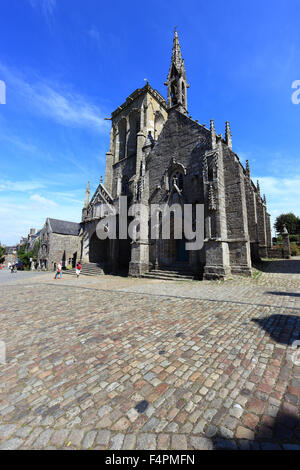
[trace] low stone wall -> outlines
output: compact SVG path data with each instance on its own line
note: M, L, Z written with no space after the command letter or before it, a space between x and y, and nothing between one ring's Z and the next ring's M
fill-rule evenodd
M283 248L268 248L268 258L283 259L284 257L284 252Z

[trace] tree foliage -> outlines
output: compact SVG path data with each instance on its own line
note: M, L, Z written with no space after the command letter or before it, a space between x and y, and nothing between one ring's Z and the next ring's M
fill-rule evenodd
M24 243L17 252L17 256L20 262L22 262L22 263L25 268L29 268L30 266L30 258L34 257L32 251L30 251L26 252L26 246Z
M0 245L0 263L3 263L4 261L4 256L6 252L6 249Z
M300 218L296 216L292 213L288 213L286 214L282 214L276 218L276 220L274 226L277 233L282 233L285 224L289 234L291 234L295 235L300 233Z

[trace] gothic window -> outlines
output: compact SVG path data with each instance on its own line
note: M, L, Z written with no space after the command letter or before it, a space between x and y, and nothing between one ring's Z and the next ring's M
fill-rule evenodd
M211 181L214 179L213 168L213 166L211 165L209 165L208 170L208 180Z
M146 127L147 125L147 107L145 104L143 107L143 127Z
M137 133L139 132L140 128L140 115L138 111L134 111L130 113L129 120L129 134L127 148L127 156L135 155L136 154L137 146Z
M180 190L183 190L183 174L181 171L177 170L171 176L170 182L170 186L172 187L174 183L175 183Z
M118 133L119 153L118 158L119 156L119 160L125 158L126 142L126 121L125 119L121 119L118 125Z
M182 104L185 105L185 86L183 82L182 85Z
M171 105L173 106L177 104L177 85L175 81L173 81L171 85Z
M158 110L155 114L154 125L154 140L157 140L158 136L159 136L164 125L164 119L162 115Z

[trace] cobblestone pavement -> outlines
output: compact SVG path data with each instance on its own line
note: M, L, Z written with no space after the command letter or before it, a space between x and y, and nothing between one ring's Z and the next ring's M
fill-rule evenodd
M6 364L0 365L0 449L223 449L300 449L300 361L293 341L300 339L300 277L296 272L291 276L277 271L256 275L253 279L235 278L225 282L176 282L121 278L108 276L76 279L67 276L61 281L55 281L50 273L0 285L0 339L6 342L7 353Z
M0 284L8 284L6 283L11 282L22 281L27 280L32 277L34 278L47 275L47 273L43 273L35 271L25 272L27 271L19 271L12 273L6 268L1 270L0 271Z

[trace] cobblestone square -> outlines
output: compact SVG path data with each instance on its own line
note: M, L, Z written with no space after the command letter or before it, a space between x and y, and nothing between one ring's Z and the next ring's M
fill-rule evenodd
M52 273L37 274L0 283L0 339L6 343L6 364L0 364L0 449L278 449L300 449L300 359L295 341L300 341L300 259L270 263L267 272L258 272L252 279L237 277L222 282L206 281L163 281L105 276L91 278L83 276L78 280L70 276L54 282Z

